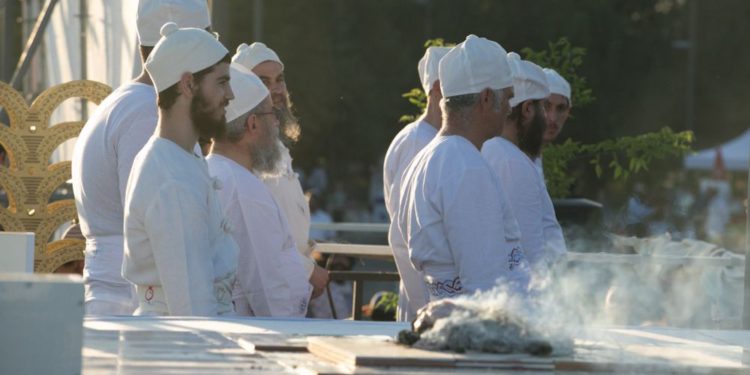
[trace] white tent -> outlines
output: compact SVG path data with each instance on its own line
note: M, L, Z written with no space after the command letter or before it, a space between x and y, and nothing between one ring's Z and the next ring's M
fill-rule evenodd
M747 171L750 164L750 129L739 136L725 143L712 148L699 151L695 154L689 155L684 159L684 168L689 169L710 170L714 168L717 155L720 151L725 168L730 171Z

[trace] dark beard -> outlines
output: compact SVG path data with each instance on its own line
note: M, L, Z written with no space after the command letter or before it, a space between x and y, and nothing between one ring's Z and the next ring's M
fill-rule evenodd
M518 125L519 131L519 147L521 150L532 158L538 157L540 155L543 142L543 138L546 128L546 120L542 115L541 108L535 106L535 113L530 123L526 126L520 124Z
M213 138L222 138L226 130L226 118L223 114L219 120L213 118L209 110L210 106L203 96L199 93L193 97L190 106L190 112L194 128L200 138L205 140Z

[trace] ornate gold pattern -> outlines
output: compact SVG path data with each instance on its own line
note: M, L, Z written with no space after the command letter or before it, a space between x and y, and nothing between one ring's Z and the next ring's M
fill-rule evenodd
M11 124L0 124L0 142L6 150L9 166L0 166L0 184L7 194L8 208L0 207L0 225L7 231L35 232L35 272L52 272L65 263L74 260L83 259L83 251L85 244L83 240L68 239L49 242L55 230L64 223L77 218L74 200L69 199L48 203L56 189L71 177L71 162L65 161L50 165L49 161L55 149L66 140L76 137L84 125L83 121L65 122L49 126L51 114L62 102L70 98L82 98L98 104L111 92L111 87L98 82L82 80L67 83L52 87L40 94L29 107L22 95L6 83L0 81L0 104L7 113Z

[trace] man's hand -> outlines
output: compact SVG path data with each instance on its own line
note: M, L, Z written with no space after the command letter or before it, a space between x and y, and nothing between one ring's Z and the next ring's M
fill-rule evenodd
M316 298L322 294L325 290L326 286L329 281L329 272L325 269L317 265L315 265L309 280L311 285L313 286L312 298Z

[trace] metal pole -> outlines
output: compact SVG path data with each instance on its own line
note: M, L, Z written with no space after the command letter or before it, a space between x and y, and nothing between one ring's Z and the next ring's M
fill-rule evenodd
M26 73L28 69L35 52L41 41L52 14L53 9L58 2L58 0L48 0L38 18L33 29L30 37L22 53L10 82L11 86L17 89L20 89L21 79Z
M746 223L746 238L745 261L744 290L743 291L744 296L743 303L743 323L742 327L746 330L750 330L750 173L748 173L748 183L747 200L745 201ZM750 150L747 151L750 155Z
M686 130L694 130L694 104L695 100L694 96L695 88L695 65L697 46L696 34L697 14L697 0L690 0L689 17L689 43L687 59L687 74L686 107Z
M79 0L79 19L80 33L79 37L80 51L80 57L81 61L80 66L80 70L81 80L87 80L87 31L88 19L87 0ZM83 122L87 119L87 101L84 99L80 99L81 113L81 118Z
M263 0L254 0L253 19L254 24L253 31L253 41L262 41L263 37L263 9L264 7Z

